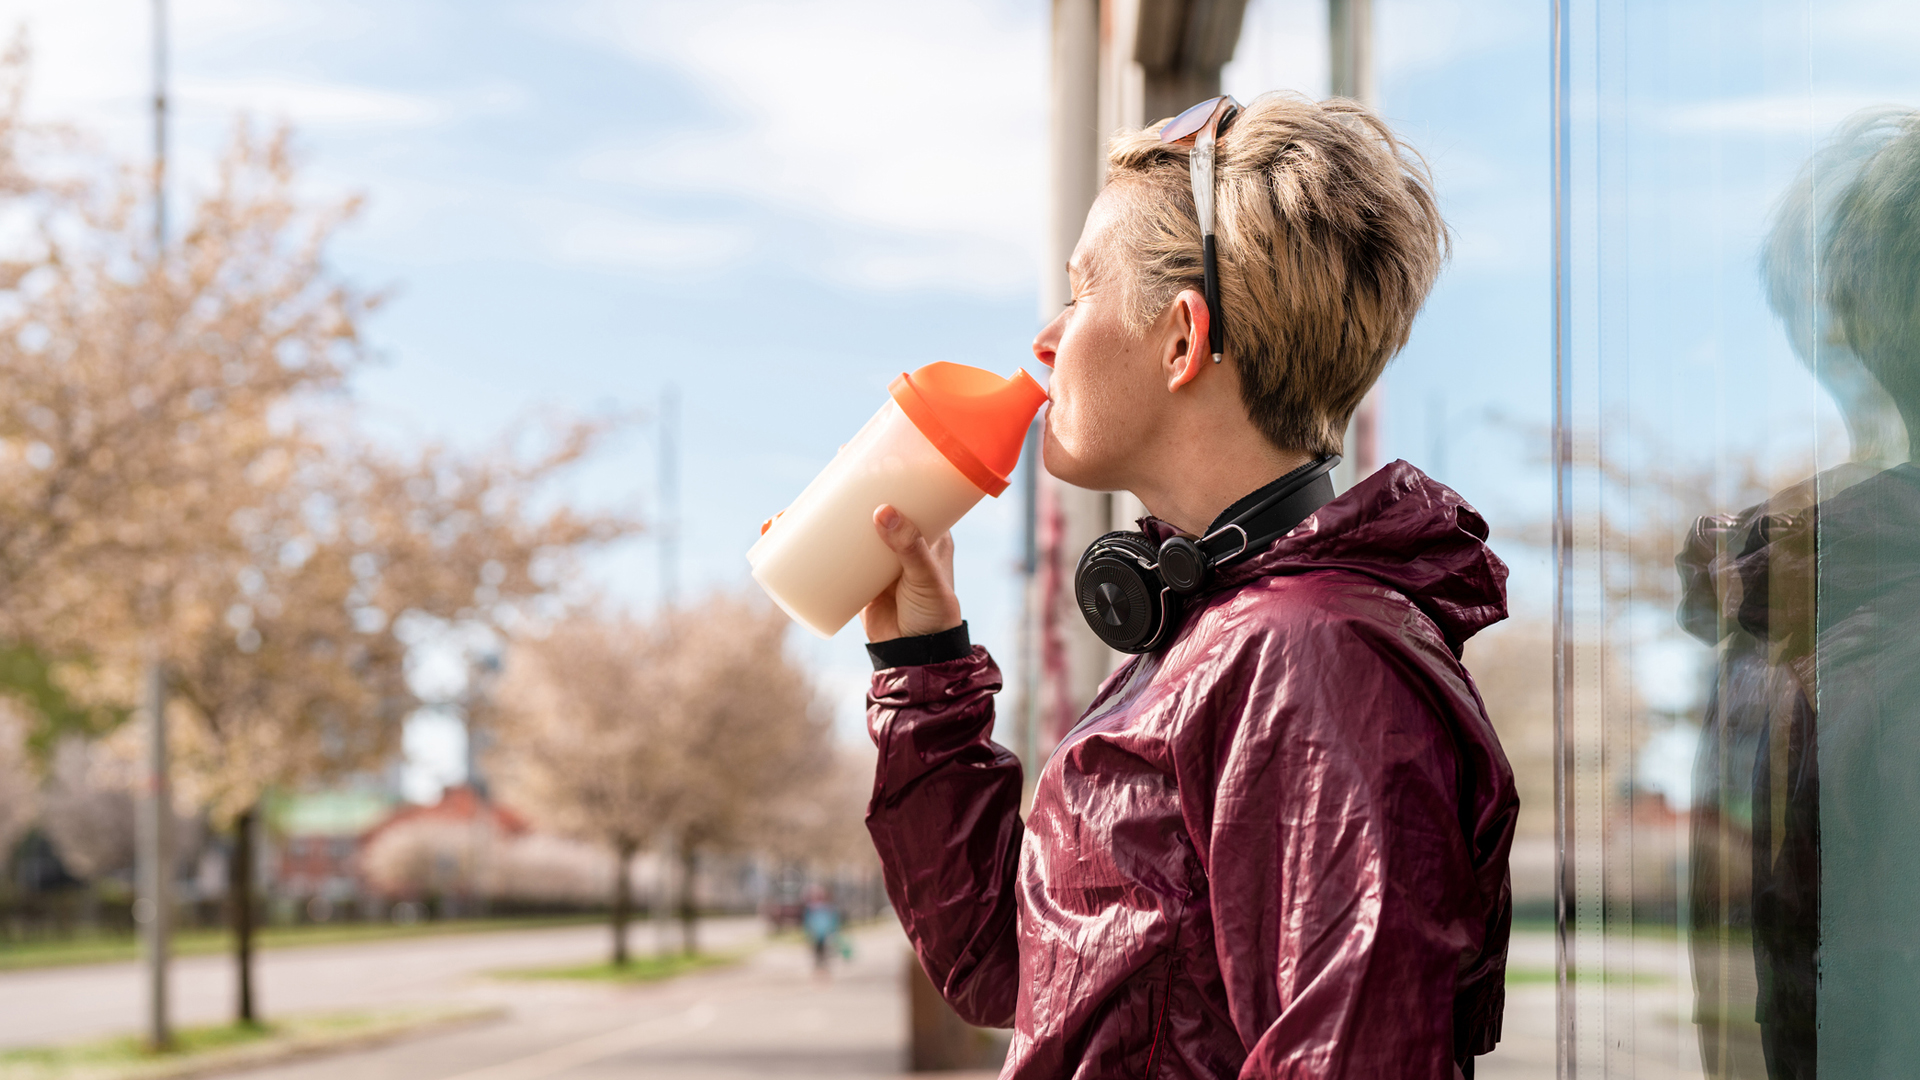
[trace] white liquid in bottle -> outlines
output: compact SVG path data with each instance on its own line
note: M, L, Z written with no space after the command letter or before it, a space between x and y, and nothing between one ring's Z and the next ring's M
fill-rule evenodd
M831 637L901 573L899 560L881 539L872 520L875 509L889 503L929 537L945 532L985 495L920 432L895 402L890 399L774 522L747 555L755 579L792 618L822 637Z
M979 368L943 362L930 364L894 380L888 401L785 511L768 524L747 555L755 579L790 616L820 636L831 637L899 576L901 564L879 535L872 517L880 505L890 504L929 538L947 531L986 494L999 495L1006 487L1033 417L1046 398L1045 390L1022 370L1009 379Z

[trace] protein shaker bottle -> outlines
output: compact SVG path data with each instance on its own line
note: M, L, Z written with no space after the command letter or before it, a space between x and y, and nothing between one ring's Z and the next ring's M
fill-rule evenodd
M1006 488L1030 424L1047 393L1022 369L1006 380L989 371L953 363L933 363L893 381L889 399L788 508L766 524L747 556L754 578L789 615L821 637L831 637L901 573L899 560L878 536L872 518L878 506L889 503L929 537L946 531L985 495L997 496Z

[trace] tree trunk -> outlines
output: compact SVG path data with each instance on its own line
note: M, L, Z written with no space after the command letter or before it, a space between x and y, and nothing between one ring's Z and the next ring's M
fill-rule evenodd
M612 901L612 965L616 968L625 968L629 962L628 939L627 931L632 907L631 884L631 866L637 847L633 841L623 838L615 842L616 870Z
M680 854L680 885L679 913L682 926L683 952L690 957L697 952L696 927L695 876L696 859L694 844L683 842Z
M234 944L237 980L236 1023L243 1026L251 1026L257 1023L254 1005L252 976L253 968L254 901L253 892L253 826L256 816L255 808L250 807L236 818L233 825L233 850L229 865L229 911Z

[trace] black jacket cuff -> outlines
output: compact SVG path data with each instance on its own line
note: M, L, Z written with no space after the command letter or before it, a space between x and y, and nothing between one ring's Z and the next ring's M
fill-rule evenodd
M948 630L926 635L904 637L869 643L866 647L876 671L894 667L927 665L960 659L970 654L971 646L967 625L964 621L959 625Z

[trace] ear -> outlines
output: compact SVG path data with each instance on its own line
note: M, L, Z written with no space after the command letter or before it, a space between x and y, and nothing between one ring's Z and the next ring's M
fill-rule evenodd
M1168 380L1168 391L1173 392L1190 383L1211 360L1209 344L1210 314L1202 293L1189 289L1177 294L1168 312L1172 319L1163 362Z

